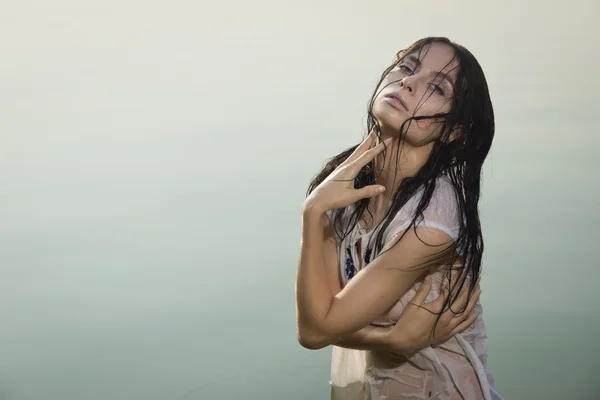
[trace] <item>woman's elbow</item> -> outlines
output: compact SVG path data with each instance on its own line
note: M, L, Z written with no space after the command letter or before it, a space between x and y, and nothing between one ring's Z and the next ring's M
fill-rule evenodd
M316 334L313 332L307 332L306 330L298 329L297 337L299 344L303 347L307 349L314 350L318 350L326 347L331 344L331 341L323 335Z

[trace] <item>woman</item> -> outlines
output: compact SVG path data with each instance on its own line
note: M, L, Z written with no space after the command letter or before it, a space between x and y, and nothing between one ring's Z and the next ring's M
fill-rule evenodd
M494 115L485 77L479 63L469 51L445 38L424 38L397 54L397 60L385 70L370 103L368 127L371 132L363 142L331 159L310 185L309 193L302 207L302 239L296 285L298 339L303 346L314 349L333 344L343 347L368 350L364 378L366 397L372 400L418 399L501 399L493 387L493 379L486 369L486 336L478 300L478 289L483 243L478 211L482 165L490 149L494 134Z

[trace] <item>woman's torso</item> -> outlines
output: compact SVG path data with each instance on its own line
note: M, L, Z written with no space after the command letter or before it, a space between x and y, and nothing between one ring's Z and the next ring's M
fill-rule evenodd
M485 399L489 398L489 388L494 382L485 367L487 354L487 345L481 305L477 304L476 311L480 314L473 325L463 332L435 348L429 347L417 353L405 362L398 364L391 363L385 353L369 352L365 380L366 388L370 399L375 400L384 399L388 400L399 399ZM367 268L372 258L372 248L378 228L368 231L357 224L342 241L339 248L339 261L341 282L344 287L360 269ZM372 324L381 326L390 326L396 323L408 303L416 293L421 283L416 282L411 289L400 297L397 303ZM443 266L432 274L432 287L425 301L432 301L440 295L446 272ZM346 222L351 211L350 207L344 215ZM453 236L453 227L447 231ZM389 225L398 227L403 224L396 224Z

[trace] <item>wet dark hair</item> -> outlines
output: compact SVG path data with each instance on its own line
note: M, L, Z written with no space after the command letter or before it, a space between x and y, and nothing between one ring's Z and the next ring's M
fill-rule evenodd
M391 70L399 64L407 55L417 53L420 59L423 51L427 51L432 43L441 43L454 48L454 60L458 61L456 78L451 107L448 113L408 118L400 129L401 138L412 121L427 119L440 126L441 133L434 143L429 158L414 176L404 178L393 197L391 207L378 225L372 255L379 255L384 246L383 235L397 213L407 202L421 190L422 194L411 223L400 239L423 218L423 212L428 206L436 187L437 177L446 176L454 188L460 223L458 237L447 250L438 252L436 258L422 265L428 266L439 262L450 267L445 277L449 282L454 263L463 264L471 279L468 296L472 295L476 281L480 274L482 255L484 248L478 208L480 195L482 167L492 143L495 129L493 109L486 80L482 69L475 57L465 48L444 37L429 37L417 41L408 48L397 53L395 62L385 70L370 101L367 122L367 132L374 130L379 134L380 128L372 112L372 106L382 82ZM343 209L334 210L331 219L333 228L339 243L352 231L367 208L368 199L362 199L355 204L356 208L351 215L349 224L342 226ZM356 145L331 158L311 182L308 189L308 195L356 149ZM374 163L372 162L361 170L354 182L355 188L361 188L376 183ZM460 293L466 280L462 279L457 283L444 303L443 311L447 309ZM452 310L457 313L463 310ZM451 136L454 131L457 136Z

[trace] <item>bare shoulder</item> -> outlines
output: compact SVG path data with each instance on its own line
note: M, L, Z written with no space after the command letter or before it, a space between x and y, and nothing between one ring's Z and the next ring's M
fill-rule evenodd
M453 240L448 234L440 230L427 227L419 226L410 228L406 231L403 231L396 234L386 243L382 251L382 255L389 259L400 269L409 269L414 267L416 261L420 261L419 264L423 263L431 267L440 262L439 256L453 245Z

